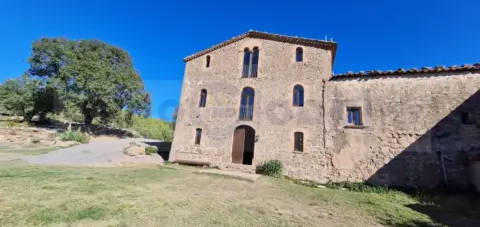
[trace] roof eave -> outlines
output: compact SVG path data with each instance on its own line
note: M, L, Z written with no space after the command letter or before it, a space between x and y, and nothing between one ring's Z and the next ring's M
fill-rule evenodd
M342 74L334 75L330 80L352 79L357 78L368 78L388 76L393 77L397 76L414 75L424 74L441 73L469 72L480 72L480 62L475 64L469 64L458 66L452 66L446 67L444 66L428 67L405 69L401 68L394 71L393 70L383 71L378 70L354 72L349 72Z
M332 51L332 65L335 59L337 44L332 41L327 41L311 39L289 36L275 34L256 31L249 31L247 32L223 42L184 58L184 62L187 62L196 58L200 57L213 51L245 38L249 37L276 41L295 44L306 46L310 46L330 50Z

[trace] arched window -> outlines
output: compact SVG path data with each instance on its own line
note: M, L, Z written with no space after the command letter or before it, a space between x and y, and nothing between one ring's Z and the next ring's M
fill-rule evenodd
M303 152L303 132L295 132L294 135L294 151L301 152Z
M302 107L304 106L304 90L302 86L300 85L295 85L293 91L293 106Z
M253 50L252 58L251 75L250 77L257 77L258 68L259 56L259 51L258 47L254 47Z
M245 77L243 78L249 77L250 65L251 56L249 48L245 48L244 51L244 55L243 68L242 77Z
M206 68L209 68L210 67L210 63L211 57L212 56L208 55L206 57Z
M243 64L242 77L244 78L257 77L258 68L259 56L259 51L258 47L254 47L252 51L249 50L249 48L245 48L244 51L244 57Z
M253 118L254 99L255 93L253 89L249 87L245 87L242 91L241 98L240 112L240 116L239 119L242 120L252 120Z
M196 130L195 139L195 143L196 145L200 145L201 141L202 131L202 129L198 128Z
M207 91L206 89L202 89L201 92L200 96L199 107L204 107L206 106L207 96Z
M296 62L302 62L303 60L303 49L300 47L299 46L296 50Z

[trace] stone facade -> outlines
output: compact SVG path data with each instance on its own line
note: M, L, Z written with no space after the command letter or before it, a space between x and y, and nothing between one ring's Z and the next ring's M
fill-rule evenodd
M329 180L338 181L350 181L369 180L373 183L401 186L415 186L432 187L443 183L444 178L438 152L445 156L445 160L447 180L450 185L464 188L468 185L466 156L474 155L480 151L480 125L477 117L480 107L480 73L442 73L440 74L410 75L390 77L343 79L330 81L326 87L327 139ZM345 125L345 110L347 106L362 106L365 127L351 128ZM462 122L463 114L469 114L470 122Z
M266 36L256 36L247 34L186 58L185 74L175 133L170 160L176 162L192 162L205 163L222 168L246 168L232 163L232 150L235 128L246 124L255 130L254 158L251 168L267 160L279 159L285 165L285 174L291 177L323 182L332 181L360 181L367 180L373 183L403 186L421 186L432 187L444 183L446 178L450 185L464 187L468 185L466 157L480 151L480 124L478 120L480 77L476 70L438 71L430 70L419 72L378 75L353 76L349 75L332 76L332 68L336 47L329 42L304 39L258 33ZM245 49L256 47L260 50L257 78L241 78ZM239 120L239 110L242 90L246 86L255 90L254 115L251 121ZM360 107L362 115L362 126L347 125L347 111L348 107ZM293 106L293 87L298 84L304 87L304 107ZM303 132L303 152L294 151L294 132ZM201 89L207 89L206 107L198 107ZM303 48L303 61L298 63L294 57L298 47ZM202 129L201 144L195 144L196 129ZM207 55L211 63L206 67ZM444 157L444 169L440 157Z

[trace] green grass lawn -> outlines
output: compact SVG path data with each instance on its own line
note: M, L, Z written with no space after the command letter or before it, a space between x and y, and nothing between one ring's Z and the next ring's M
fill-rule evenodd
M77 168L32 166L18 162L2 162L0 166L0 226L170 226L377 226L384 225L407 226L434 226L438 224L421 207L434 206L430 204L425 204L407 194L397 191L373 192L355 192L346 190L309 187L297 184L289 180L261 177L255 183L230 178L219 175L195 173L193 168L165 166L122 167L114 168ZM440 206L435 206L438 213L445 212L455 216L458 220L475 221L467 216L450 212Z

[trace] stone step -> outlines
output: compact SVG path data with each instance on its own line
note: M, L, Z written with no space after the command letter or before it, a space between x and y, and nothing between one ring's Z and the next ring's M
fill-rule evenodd
M235 171L225 170L211 169L208 169L204 170L199 170L195 172L197 173L201 173L218 174L228 176L239 179L254 182L260 177L260 175L248 173L241 172Z
M228 164L224 169L226 170L240 172L254 174L255 172L255 167L251 165L235 164Z

